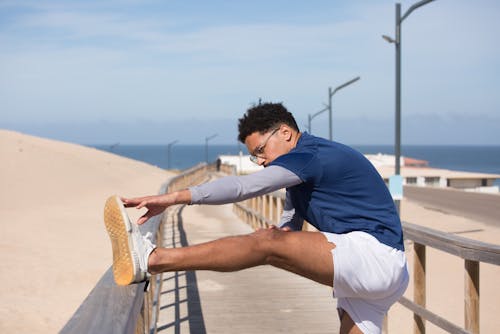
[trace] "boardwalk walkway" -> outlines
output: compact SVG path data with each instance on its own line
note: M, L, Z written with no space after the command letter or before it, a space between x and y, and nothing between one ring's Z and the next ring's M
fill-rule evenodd
M164 274L157 325L158 333L283 333L334 333L338 331L339 323L336 308L336 302L331 296L331 288L313 282L290 273L268 266L264 266L231 273L221 273L205 271L168 273ZM195 244L230 235L250 233L252 230L233 213L231 204L223 206L179 206L172 210L166 219L163 232L166 247L178 247Z

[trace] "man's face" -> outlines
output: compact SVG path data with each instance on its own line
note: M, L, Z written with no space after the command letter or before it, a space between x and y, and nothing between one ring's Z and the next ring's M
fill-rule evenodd
M270 163L278 157L289 152L291 148L288 143L287 139L290 134L290 129L284 124L265 133L255 132L246 137L245 144L251 157L252 161L259 165L266 167Z

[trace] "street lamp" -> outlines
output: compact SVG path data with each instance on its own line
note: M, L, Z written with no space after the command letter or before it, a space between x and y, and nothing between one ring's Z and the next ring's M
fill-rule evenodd
M414 4L407 10L403 16L401 16L401 4L396 2L395 32L395 39L385 35L381 37L388 42L395 44L396 68L396 76L395 80L396 84L395 109L395 174L400 175L401 140L401 25L405 18L409 16L414 10L435 0L423 0ZM398 212L400 212L400 200L396 199L395 201Z
M320 114L328 110L328 108L329 107L325 106L326 107L319 111L314 114L308 114L308 132L312 135L311 124L312 119L313 119Z
M327 106L329 111L329 140L332 140L332 98L335 93L341 89L359 80L360 78L359 76L337 87L333 90L329 86L328 93L328 101L329 101Z
M205 158L207 165L208 163L208 141L216 137L219 134L214 134L210 136L205 138Z
M175 140L167 144L167 169L170 169L171 165L171 148L174 144L178 143L178 140Z

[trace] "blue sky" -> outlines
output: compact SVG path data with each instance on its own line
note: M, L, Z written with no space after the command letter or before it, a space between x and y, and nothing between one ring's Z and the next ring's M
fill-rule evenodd
M0 127L57 139L82 143L165 143L176 139L185 144L204 143L204 137L217 133L213 143L230 144L236 142L236 121L251 104L259 100L282 102L295 115L300 126L306 125L308 115L322 109L327 100L328 87L335 87L357 76L362 79L338 92L333 99L333 130L335 139L350 144L392 144L394 140L394 46L381 39L381 34L394 35L394 2L382 0L364 1L0 1ZM500 145L500 47L498 41L500 26L500 2L494 1L436 0L416 10L403 22L402 45L402 78L403 144L451 144ZM328 137L328 116L323 114L313 120L313 134ZM402 1L403 12L416 1Z

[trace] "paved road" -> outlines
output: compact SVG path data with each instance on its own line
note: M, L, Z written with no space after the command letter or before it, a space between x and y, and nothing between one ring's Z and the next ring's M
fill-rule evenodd
M461 216L476 220L494 226L500 227L500 195L469 192L451 189L409 186L404 186L404 196L410 200L417 202L423 205L427 208L447 213Z

